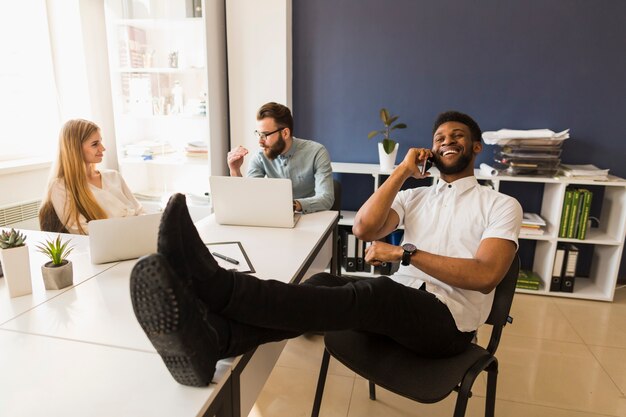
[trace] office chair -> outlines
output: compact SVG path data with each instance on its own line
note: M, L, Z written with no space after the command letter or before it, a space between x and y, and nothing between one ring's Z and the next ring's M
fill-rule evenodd
M496 288L492 309L486 323L493 327L487 349L473 343L465 352L452 357L435 359L421 357L387 337L350 330L346 331L327 332L324 339L325 346L312 414L312 417L318 417L329 363L331 355L359 375L369 380L370 399L375 400L375 384L390 391L421 403L434 403L444 399L454 390L458 392L454 413L454 417L464 417L473 382L482 371L488 372L485 417L494 417L498 364L495 353L499 343L503 327L512 320L509 315L519 270L519 258L517 254L508 272Z
M58 233L68 233L68 231L60 220L51 202L47 201L41 206L38 214L40 229L42 231Z

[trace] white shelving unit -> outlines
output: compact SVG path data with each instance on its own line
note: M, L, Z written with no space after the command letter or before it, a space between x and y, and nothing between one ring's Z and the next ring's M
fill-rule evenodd
M225 70L219 67L218 61L222 62L225 69L225 52L215 47L224 35L215 23L219 16L217 6L198 0L154 0L143 2L124 0L105 0L105 12L116 143L120 171L132 190L141 195L167 195L177 191L201 197L208 189L208 177L213 173L222 175L223 166L212 166L215 159L225 160L227 137L227 107L225 95L219 86L226 84ZM199 156L187 156L190 143L206 146L206 154Z
M542 277L543 284L538 291L518 289L518 292L562 297L609 301L613 298L626 236L626 216L622 213L626 205L626 180L614 176L605 181L592 181L561 177L485 176L479 170L475 170L476 177L480 182L489 181L494 189L508 194L507 189L515 187L515 183L522 185L533 183L544 188L541 193L541 209L539 213L547 222L546 232L541 236L520 234L520 245L527 243L535 244L532 269ZM593 206L601 206L599 217L599 226L588 229L586 240L559 238L558 233L565 190L568 186L579 187L591 187L600 192L595 192ZM589 270L589 277L580 277L576 279L574 293L550 292L549 287L557 245L561 242L569 242L581 247L590 247L593 253ZM374 190L378 188L384 176L388 176L390 172L382 172L377 164L332 163L333 173L341 173L370 175L374 177ZM338 224L345 226L352 226L356 212L342 211L342 218ZM431 183L438 181L440 175L436 169L431 168ZM371 277L371 273L358 273L350 272L346 274ZM519 201L524 209L525 201ZM602 197L601 202L594 201Z

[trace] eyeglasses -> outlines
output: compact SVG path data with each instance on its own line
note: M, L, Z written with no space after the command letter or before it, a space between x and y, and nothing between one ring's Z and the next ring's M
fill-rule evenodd
M286 128L285 127L281 127L271 132L260 132L256 130L255 129L254 133L257 138L257 139L265 141L270 136L273 134L282 130Z

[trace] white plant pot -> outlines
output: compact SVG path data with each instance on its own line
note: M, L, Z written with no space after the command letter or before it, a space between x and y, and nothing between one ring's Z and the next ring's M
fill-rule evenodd
M395 163L396 158L399 146L399 143L396 143L394 149L391 154L387 154L384 149L382 142L378 142L378 147L380 166L381 171L386 172L390 172L394 169Z
M64 261L67 262L59 266L54 267L51 261L41 266L42 276L46 290L58 290L69 286L73 284L73 267L71 261Z
M0 250L0 260L2 263L3 270L9 292L11 298L27 295L32 293L32 286L30 270L29 251L27 245L14 248Z

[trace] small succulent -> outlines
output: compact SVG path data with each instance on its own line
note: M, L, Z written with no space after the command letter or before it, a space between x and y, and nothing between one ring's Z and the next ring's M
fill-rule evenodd
M44 244L37 245L37 250L42 253L46 255L51 259L53 266L60 266L73 249L73 246L68 246L69 240L63 243L59 234L56 239L46 240Z
M0 249L6 249L13 248L23 246L25 245L26 236L22 233L12 228L9 232L5 230L0 233Z
M396 142L389 137L391 131L398 129L403 129L408 126L404 123L398 123L395 125L392 124L398 119L398 116L391 116L386 108L382 108L380 111L380 117L383 122L384 126L385 126L383 130L377 130L371 131L368 135L368 139L371 139L375 137L380 134L383 134L383 139L382 144L384 149L387 154L391 154L395 147Z

